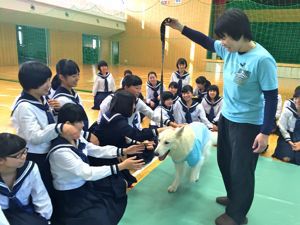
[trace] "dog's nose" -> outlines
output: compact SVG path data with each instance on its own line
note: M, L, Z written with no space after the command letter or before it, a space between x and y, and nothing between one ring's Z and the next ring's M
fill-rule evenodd
M159 153L155 151L154 154L155 156L159 156Z

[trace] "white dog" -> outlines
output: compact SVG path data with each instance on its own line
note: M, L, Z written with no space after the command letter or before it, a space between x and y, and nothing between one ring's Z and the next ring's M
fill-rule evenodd
M189 178L190 182L194 182L198 181L201 168L203 164L204 160L208 155L211 147L215 142L213 140L213 136L211 132L203 123L198 122L194 122L183 127L174 129L168 129L164 131L159 134L159 142L157 147L155 153L159 158L160 160L164 160L168 154L172 159L175 165L176 173L175 178L173 182L168 188L168 192L176 192L179 185L184 172L185 164L187 163L191 169Z

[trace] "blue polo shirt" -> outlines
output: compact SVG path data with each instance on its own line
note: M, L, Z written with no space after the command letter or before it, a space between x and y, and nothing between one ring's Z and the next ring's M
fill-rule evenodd
M263 123L264 100L262 91L274 90L278 88L277 71L276 62L270 53L264 48L260 44L256 43L256 47L245 53L241 54L237 52L230 52L222 46L221 41L215 41L214 45L216 53L224 60L223 74L224 86L223 90L224 101L223 99L222 115L230 121L240 123L248 123L258 125L264 124Z

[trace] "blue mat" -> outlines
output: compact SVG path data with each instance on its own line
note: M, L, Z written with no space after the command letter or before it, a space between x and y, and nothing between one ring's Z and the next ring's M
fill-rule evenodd
M212 150L210 157L202 168L199 182L192 184L185 182L176 192L171 194L166 191L173 180L175 170L172 162L169 157L155 169L132 190L128 193L128 205L125 214L119 225L208 225L213 224L216 217L223 213L225 208L215 203L215 197L224 195L225 191L220 173L217 165L216 156L216 150ZM270 158L260 157L256 172L256 188L254 201L250 210L247 216L249 220L248 225L300 225L300 167L285 163L274 161Z

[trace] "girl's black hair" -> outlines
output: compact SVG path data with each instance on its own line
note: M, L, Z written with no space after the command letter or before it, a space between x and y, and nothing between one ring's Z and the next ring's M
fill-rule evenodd
M220 38L224 38L226 34L232 38L237 41L243 36L246 39L250 41L252 40L252 36L250 24L249 20L247 16L242 10L233 8L226 11L225 11L223 15L222 15L218 18L216 23L215 30L216 35Z
M42 63L37 61L28 61L22 64L21 65L19 70L18 77L19 81L22 87L25 91L29 91L31 89L36 89L43 85L52 75L52 73L49 67Z
M125 117L129 117L132 115L133 111L133 105L134 105L136 101L136 97L132 94L127 91L123 90L118 90L120 91L115 92L114 96L110 105L110 112L114 114L117 113L119 113Z
M57 90L57 89L61 84L61 80L59 78L59 74L56 74L52 79L51 83L51 87L53 90Z
M106 61L102 60L98 62L97 66L98 70L102 73L101 68L103 66L107 66L108 68L108 65Z
M0 144L1 148L0 153L0 158L4 158L10 155L12 155L18 152L26 147L26 143L25 139L22 138L17 135L9 133L0 133Z
M164 91L161 95L162 104L164 105L165 101L169 99L173 100L173 94L169 91Z
M209 91L216 91L216 95L215 100L218 100L220 98L219 93L219 89L217 85L210 85L207 90L207 97L210 101L211 99L209 95Z
M79 105L71 103L66 103L68 104L63 105L63 107L59 110L57 122L60 123L64 123L68 121L71 123L78 122L80 122L86 120L86 115L83 108Z
M154 71L150 71L148 74L148 78L149 80L149 76L152 74L154 74L154 75L157 79L157 75Z
M196 84L200 84L204 85L205 89L206 91L207 89L211 84L212 83L208 80L207 80L205 76L199 76L198 78L197 76L196 83Z
M61 74L62 69L64 66L67 60L68 59L61 59L57 62L56 67L56 74Z
M168 88L172 88L170 87L178 89L178 83L174 81L170 82L170 83L168 87Z
M132 71L128 69L124 71L124 77L127 75L133 75Z
M64 64L61 69L61 73L59 73L65 77L68 76L72 76L72 75L80 73L80 71L79 67L75 61L71 60L66 60Z
M137 86L142 85L142 81L141 78L136 75L132 75L128 76L125 76L122 82L122 87L123 89L126 85L126 87Z
M191 85L185 85L182 89L182 91L180 92L185 93L189 92L193 93L193 89Z
M185 65L185 69L187 66L187 62L185 58L179 58L176 63L177 70L178 68L179 70L179 66L180 64Z

